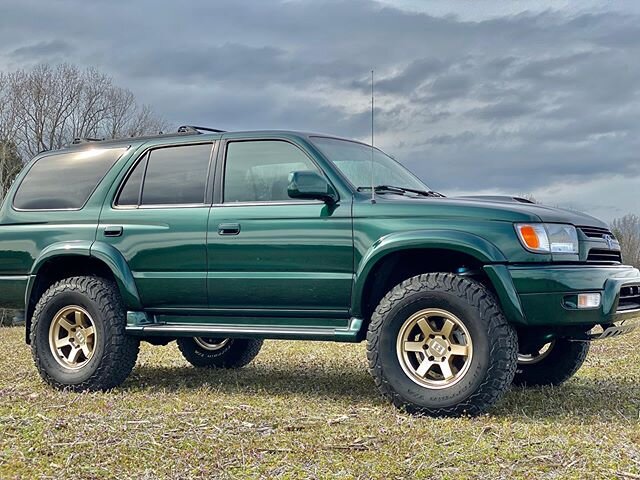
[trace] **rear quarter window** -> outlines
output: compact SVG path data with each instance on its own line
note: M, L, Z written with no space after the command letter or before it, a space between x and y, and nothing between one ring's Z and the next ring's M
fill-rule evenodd
M13 199L13 207L20 210L39 210L78 209L82 208L101 180L127 148L95 148L49 155L36 160L22 180Z

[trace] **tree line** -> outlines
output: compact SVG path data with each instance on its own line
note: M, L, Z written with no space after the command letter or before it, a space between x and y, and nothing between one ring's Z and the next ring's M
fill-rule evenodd
M640 217L635 214L629 214L616 219L612 222L611 227L612 232L620 243L623 262L630 265L640 268Z
M0 72L0 196L3 197L11 183L26 161L40 152L62 148L77 138L103 138L107 139L153 133L166 129L166 122L152 111L148 105L140 105L131 91L116 85L110 77L93 68L81 68L68 64L53 66L43 64L30 69L21 69L6 73Z

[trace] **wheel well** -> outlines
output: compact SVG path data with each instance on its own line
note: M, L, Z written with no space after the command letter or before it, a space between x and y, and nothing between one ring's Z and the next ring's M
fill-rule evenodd
M30 294L25 313L27 344L29 342L31 319L35 306L42 295L52 284L62 279L77 276L96 276L108 279L115 282L115 278L109 267L103 262L93 257L78 255L70 255L51 258L44 263L39 269Z
M441 272L464 273L480 280L492 289L491 284L482 271L482 263L472 256L461 252L442 249L409 249L390 253L377 262L368 276L363 290L362 309L365 321L364 332L372 314L380 301L394 286L411 277L424 273Z

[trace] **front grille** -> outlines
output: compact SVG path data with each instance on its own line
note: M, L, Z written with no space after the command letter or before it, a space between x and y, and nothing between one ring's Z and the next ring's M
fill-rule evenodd
M592 238L605 238L605 234L606 235L610 236L612 240L615 238L611 231L605 228L585 226L579 226L578 229L582 231L587 237Z
M587 260L588 262L607 263L622 263L621 251L596 248L589 249Z
M636 285L631 286L623 286L620 291L619 300L617 311L626 311L640 309L640 286Z

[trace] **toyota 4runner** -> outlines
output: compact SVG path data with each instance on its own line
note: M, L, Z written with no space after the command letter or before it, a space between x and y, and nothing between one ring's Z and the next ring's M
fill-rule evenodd
M365 144L324 135L280 131L226 132L183 126L177 134L109 141L77 140L67 149L39 154L21 171L0 209L0 306L25 310L26 339L41 377L54 387L75 390L108 390L124 382L135 364L141 339L160 346L175 340L185 358L196 367L237 368L248 364L259 352L264 338L353 342L367 341L368 367L381 393L397 406L413 413L436 415L479 414L495 403L511 385L558 385L573 375L584 361L591 340L621 335L635 326L630 320L640 315L640 273L622 263L619 245L605 224L589 216L508 197L447 198L435 192L383 152Z

